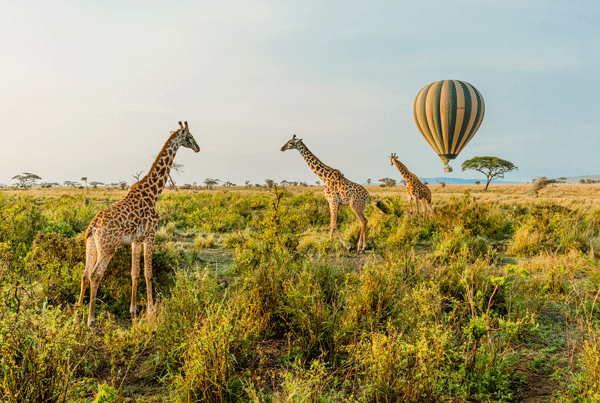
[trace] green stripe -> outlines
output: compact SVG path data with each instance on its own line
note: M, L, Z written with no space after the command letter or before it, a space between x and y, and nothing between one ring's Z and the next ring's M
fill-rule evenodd
M472 138L479 127L481 121L483 117L483 102L481 95L477 89L467 83L474 91L477 104L475 119L473 125L469 129L467 133L465 133L466 140L460 150L456 150L457 153L461 151L468 143Z
M485 110L483 99L481 95L477 89L473 87L472 87L476 95L477 100L478 104L476 119L472 129L471 137L473 137L475 133L478 129L482 121L484 113L484 108Z
M471 113L472 103L471 96L465 83L459 80L460 88L463 94L465 101L465 113L463 118L463 122L460 130L459 137L456 147L457 148L450 151L457 154L460 152L461 147L460 147L465 135L469 128L469 122L471 117Z
M440 145L441 143L441 149L438 151L444 151L444 142L441 123L440 102L440 97L443 81L438 81L440 82L435 83L433 102L432 106L433 112L433 126L435 130L435 135L439 140Z
M449 151L452 146L454 138L454 134L456 122L457 110L457 94L455 84L453 80L449 80L450 94L449 110L448 119L448 145L445 151Z

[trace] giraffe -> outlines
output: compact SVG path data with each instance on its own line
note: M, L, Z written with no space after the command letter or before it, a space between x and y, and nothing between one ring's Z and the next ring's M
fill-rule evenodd
M147 288L147 313L154 312L152 292L152 253L159 215L156 209L156 202L166 183L177 151L180 146L189 148L196 152L201 150L189 130L187 121L184 126L179 121L180 129L173 131L155 160L147 175L133 185L125 197L97 213L85 232L86 254L86 264L81 280L81 291L76 307L81 306L87 287L90 286L90 301L87 325L92 328L95 322L95 310L97 290L111 258L122 244L132 244L132 293L130 309L132 316L136 315L137 301L137 286L140 270L140 257L143 244L144 254L144 272Z
M397 159L397 155L393 152L390 156L391 166L395 165L405 180L406 182L406 188L407 196L410 207L410 212L413 213L412 201L414 200L417 213L418 215L420 213L419 208L419 200L423 206L423 211L424 217L430 210L432 213L431 200L431 191L427 186L420 182L419 178L415 174L411 173L405 165Z
M324 193L330 208L330 240L335 232L346 249L351 250L351 248L343 238L337 227L337 218L339 205L349 205L359 220L361 227L361 231L357 245L357 253L362 253L366 246L367 225L368 221L364 213L367 204L371 196L364 187L345 178L343 174L338 170L330 167L321 162L304 144L302 139L297 139L295 133L292 138L281 148L281 152L292 149L297 149L313 172L322 180L325 185ZM384 213L390 212L383 203L378 201L376 204Z

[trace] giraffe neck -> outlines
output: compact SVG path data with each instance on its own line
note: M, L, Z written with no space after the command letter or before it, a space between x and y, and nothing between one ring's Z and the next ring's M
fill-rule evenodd
M158 155L155 160L147 175L138 182L132 186L131 192L134 188L139 189L144 193L150 195L156 201L164 188L167 182L174 159L178 149L181 145L181 141L177 136L179 132L174 132L167 141Z
M393 158L392 160L394 164L397 168L403 177L407 182L412 181L414 174L411 173L406 166L397 159Z
M339 171L326 165L322 162L302 143L300 143L300 147L298 149L300 153L313 172L326 184L330 183L333 179L333 176L337 173L339 173Z

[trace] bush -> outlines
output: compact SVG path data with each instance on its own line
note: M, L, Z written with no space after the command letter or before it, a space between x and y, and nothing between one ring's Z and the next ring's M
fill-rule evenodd
M58 309L48 306L41 308L23 306L12 310L0 307L0 354L1 358L0 375L0 399L4 402L63 402L70 401L70 394L75 376L81 374L82 367L90 353L92 337L87 328L77 323Z
M234 376L235 357L233 354L236 340L234 335L236 310L231 306L217 303L210 305L207 309L205 318L190 331L184 356L184 362L180 373L174 380L174 388L177 401L187 402L191 401L228 402L237 395L241 393L241 385Z
M395 327L388 325L384 332L374 332L365 336L358 346L355 359L356 365L362 374L361 381L366 401L387 402L437 402L447 389L451 379L449 368L451 362L447 353L450 343L451 334L441 325L428 326L424 325L419 326L416 339L408 338Z

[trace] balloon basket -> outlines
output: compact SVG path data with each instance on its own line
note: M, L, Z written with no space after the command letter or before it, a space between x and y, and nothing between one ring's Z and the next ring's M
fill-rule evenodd
M445 166L444 167L444 172L449 173L449 172L453 172L453 171L452 167L451 167L447 165Z

